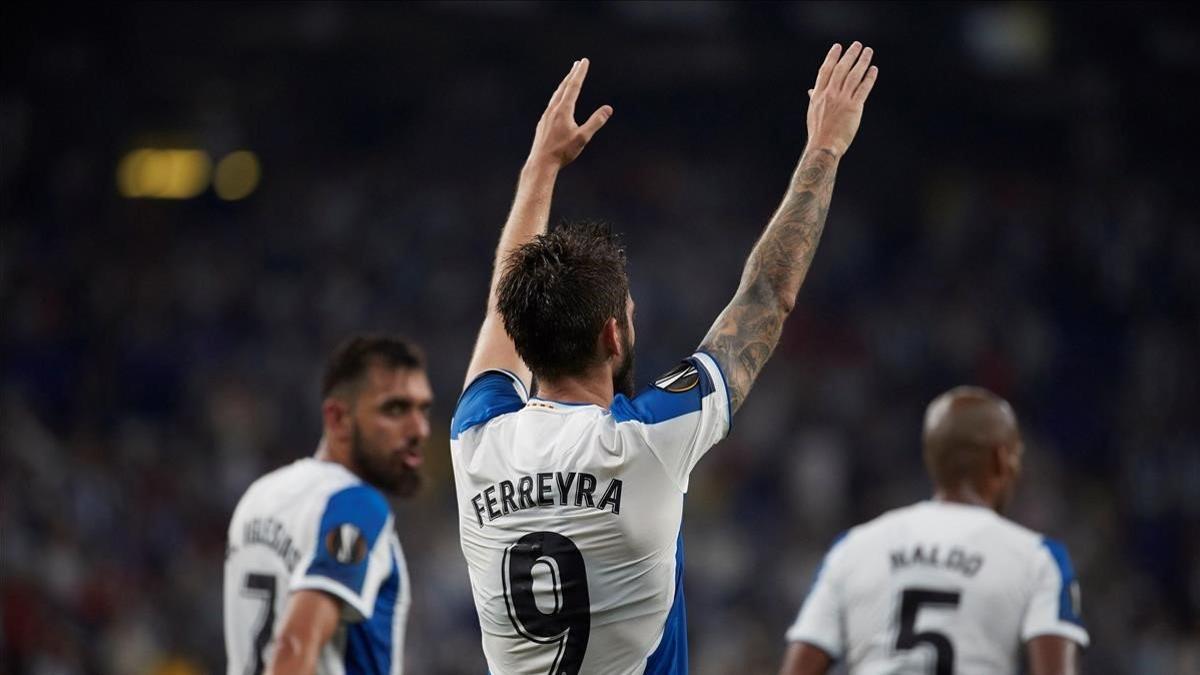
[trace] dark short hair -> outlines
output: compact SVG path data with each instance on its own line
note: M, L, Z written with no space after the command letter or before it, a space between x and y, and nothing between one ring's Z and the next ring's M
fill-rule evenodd
M605 223L585 222L561 225L513 251L505 260L498 290L498 310L521 358L539 378L550 379L581 374L598 360L596 341L605 323L615 317L623 327L626 323L626 304L629 291L625 252L618 239Z
M356 384L373 364L380 364L390 369L424 369L424 358L419 348L410 342L397 336L382 334L359 334L346 339L334 351L327 362L322 381L322 397L328 397L338 388L347 384Z

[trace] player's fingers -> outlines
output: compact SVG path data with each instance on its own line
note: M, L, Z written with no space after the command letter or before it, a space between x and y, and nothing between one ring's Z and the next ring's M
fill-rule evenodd
M842 86L847 74L857 60L862 49L862 45L859 41L854 41L842 56L834 68L828 85L838 91Z
M813 89L809 89L808 92L807 91L810 100L814 93L814 91Z
M583 82L588 72L589 62L588 58L582 58L567 84L563 96L563 103L567 108L567 110L573 113L576 102Z
M613 114L613 107L605 105L598 108L580 128L582 134L586 142L591 140L595 133L606 124Z
M834 67L841 52L841 45L835 43L827 53L824 61L820 67L814 87L812 91L819 91L828 83Z
M560 83L553 94L548 104L547 109L551 108L558 104L561 100L568 83L578 67L579 62L575 61L572 67L568 73Z
M852 96L854 101L861 103L865 101L874 86L878 73L878 68L872 65L868 70L862 81L855 90Z
M852 93L861 82L869 66L874 51L869 47L865 47L862 51L857 62L847 75L843 87Z

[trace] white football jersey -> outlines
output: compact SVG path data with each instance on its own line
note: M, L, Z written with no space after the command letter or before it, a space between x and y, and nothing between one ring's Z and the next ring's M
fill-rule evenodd
M460 516L460 535L481 628L484 652L492 675L536 674L541 675L675 673L687 672L686 624L682 580L681 512L691 470L708 449L727 434L731 414L725 380L713 358L699 352L632 399L617 394L610 408L528 399L519 378L501 371L485 371L468 386L458 403L452 424L451 447Z
M1039 635L1058 635L1087 647L1089 638L1080 618L1078 583L1064 547L983 507L937 501L927 501L892 511L850 530L832 545L787 639L811 644L846 664L853 675L904 673L948 675L1020 672L1020 645Z
M318 675L401 673L404 635L410 597L408 575L389 506L383 495L340 464L306 457L255 480L239 501L229 527L224 579L224 626L228 675L258 675L274 649L274 639L290 593L302 589L318 589L341 600L343 620L333 638L324 646L318 661Z

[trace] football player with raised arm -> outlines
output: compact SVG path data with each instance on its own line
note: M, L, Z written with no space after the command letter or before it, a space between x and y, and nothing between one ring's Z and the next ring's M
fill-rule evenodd
M1020 672L1019 653L1024 645L1030 675L1068 675L1076 672L1077 651L1090 640L1080 618L1079 588L1065 547L998 515L1012 496L1024 450L1015 415L1007 402L981 387L958 387L936 398L927 408L923 432L924 460L935 487L934 499L891 511L840 536L826 556L813 587L787 637L790 643L782 675L820 675L836 660L843 660L851 674L1007 674Z
M488 666L492 674L686 673L687 648L682 576L681 510L691 471L708 449L722 438L776 344L812 260L823 229L838 165L858 130L864 104L877 76L870 50L856 42L843 52L838 44L830 49L811 89L807 113L808 142L780 206L751 252L738 289L695 352L636 396L633 391L634 303L630 296L623 250L605 228L572 225L546 232L555 179L614 113L604 105L578 126L574 106L590 65L586 59L576 62L549 101L536 132L496 254L487 310L452 423L451 450L460 514L461 545L467 562ZM537 396L527 395L536 379Z
M407 341L387 335L362 335L347 340L335 351L326 367L322 387L323 436L314 456L297 460L256 480L236 505L229 527L224 579L224 626L228 675L290 674L398 674L403 672L403 645L410 595L408 574L386 495L407 497L417 490L423 445L428 436L432 396L421 353Z

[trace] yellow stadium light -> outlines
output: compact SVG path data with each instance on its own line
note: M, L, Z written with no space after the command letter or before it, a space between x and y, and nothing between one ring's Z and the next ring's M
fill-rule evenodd
M222 200L233 201L243 199L252 193L258 185L261 175L260 163L256 155L252 152L243 150L233 152L221 159L216 168L213 185L216 193Z
M117 185L119 193L124 197L129 198L142 197L141 174L141 168L147 156L154 151L146 149L140 149L131 152L124 156L118 164L117 175Z
M129 153L118 163L117 176L118 193L127 198L186 199L197 196L207 188L211 173L211 161L205 151L188 149L160 149L140 148Z

